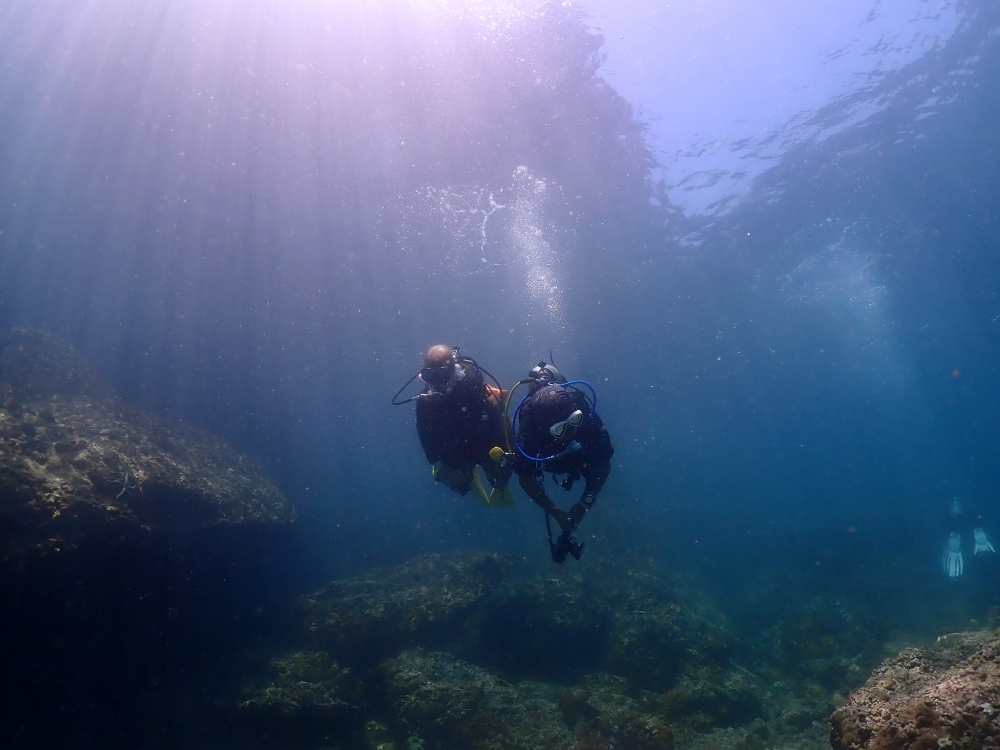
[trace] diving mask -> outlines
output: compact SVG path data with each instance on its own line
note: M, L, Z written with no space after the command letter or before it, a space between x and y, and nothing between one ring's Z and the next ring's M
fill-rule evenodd
M419 375L421 380L428 385L435 387L442 387L448 383L459 368L457 364L453 362L449 362L438 366L426 366L421 369Z
M584 414L580 409L574 411L564 420L557 422L550 427L549 432L555 438L560 439L564 437L566 433L571 427L576 428L580 426L584 419Z

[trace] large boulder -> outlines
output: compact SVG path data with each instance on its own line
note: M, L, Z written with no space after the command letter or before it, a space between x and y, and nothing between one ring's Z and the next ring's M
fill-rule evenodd
M830 738L835 750L991 750L1000 747L1000 638L994 632L944 635L930 649L909 649L882 663L863 687L852 694L843 706L832 714Z
M410 744L432 748L467 748L471 750L599 750L673 750L673 734L669 723L655 712L655 701L630 697L625 680L606 675L589 675L581 688L568 690L532 681L512 683L484 668L463 661L450 654L415 649L385 662L381 668L393 717L402 735L412 738Z
M624 677L641 689L660 691L672 688L683 672L727 664L732 636L718 612L704 607L697 597L682 589L675 580L644 560L603 560L585 569L563 569L557 577L548 570L530 569L507 577L483 608L484 616L478 626L478 659L516 679L564 680L577 678L601 670Z
M174 531L220 524L285 524L295 519L295 511L258 465L211 435L182 424L166 424L119 402L73 350L51 334L17 329L0 338L0 560L17 560L61 551L139 531Z
M15 330L0 334L0 601L0 636L5 656L0 688L0 723L8 729L3 738L9 747L39 747L58 736L61 744L102 747L128 736L150 736L178 719L161 704L165 692L224 678L227 669L238 670L235 652L242 644L255 643L284 625L290 597L286 575L294 566L295 510L255 461L236 452L220 439L184 424L164 422L122 403L65 341L38 331Z
M357 742L365 727L361 686L349 668L342 668L324 652L308 652L298 651L271 661L270 680L244 693L245 699L227 715L220 716L216 723L216 736L223 727L226 735L243 747L268 747L279 743L284 748L314 748L336 742L348 743Z
M340 660L362 667L374 665L378 660L414 645L439 646L462 638L465 624L481 604L499 585L511 561L492 554L470 552L465 554L447 555L434 554L416 558L396 567L377 569L353 578L334 582L304 599L306 628L315 646L336 655Z
M630 565L617 565L601 576L608 590L604 597L613 611L612 641L603 666L607 671L626 677L644 689L658 691L671 690L684 675L703 674L705 670L720 671L728 666L734 637L721 613L706 603L699 594L686 589L660 569L637 561Z
M535 748L570 750L574 744L556 703L528 690L521 690L491 672L456 658L449 654L418 649L404 652L383 665L382 672L387 684L387 694L393 713L405 728L404 734L418 737L433 748L466 748L470 750L527 750Z
M606 597L601 597L601 587L579 575L565 575L557 578L544 576L512 577L487 602L482 620L478 625L477 660L497 668L512 679L563 680L582 676L599 668L607 653L612 635L612 612Z

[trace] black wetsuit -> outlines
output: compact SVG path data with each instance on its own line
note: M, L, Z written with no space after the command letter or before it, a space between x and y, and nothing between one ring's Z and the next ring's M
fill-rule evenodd
M503 419L499 405L488 390L481 372L473 365L465 365L465 378L456 382L448 393L434 393L428 387L416 402L416 425L421 444L429 463L443 462L446 467L466 469L478 463L489 469L493 463L489 457L490 448L504 445Z
M547 496L542 481L545 472L567 477L566 489L570 488L575 478L582 476L586 484L584 492L596 498L608 476L614 449L608 432L597 413L591 414L591 405L581 391L556 385L549 385L539 389L526 400L519 410L517 438L519 447L529 456L544 458L557 456L545 461L531 460L518 452L514 460L514 470L518 474L521 486L531 498L548 512L559 519L558 510ZM583 412L584 420L579 427L569 429L562 440L554 438L549 431L552 425L567 418L575 408ZM579 446L579 450L566 450L574 440ZM565 396L559 394L547 389L559 389Z

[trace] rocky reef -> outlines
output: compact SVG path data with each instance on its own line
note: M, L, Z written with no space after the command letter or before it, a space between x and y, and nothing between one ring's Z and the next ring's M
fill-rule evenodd
M228 703L242 706L223 723L241 747L422 749L545 750L764 750L768 748L821 748L827 746L828 717L838 699L822 686L822 675L787 670L778 681L773 664L740 665L738 639L722 614L694 590L650 560L600 560L557 570L516 559L472 551L460 554L429 555L330 584L300 601L302 626L295 649L275 659L268 679L256 678Z
M572 567L479 552L427 555L330 583L299 599L296 585L295 510L255 462L204 431L155 419L119 401L72 349L47 333L14 331L0 335L0 592L0 638L9 653L0 687L0 715L10 747L43 747L51 735L70 745L275 749L400 750L818 750L829 747L829 716L886 652L869 619L837 597L814 591L794 596L783 588L770 599L755 588L756 602L733 624L699 584L648 558L591 555ZM889 662L833 716L836 750L959 745L978 750L996 746L987 719L996 699L996 643L985 636L952 636L926 652L908 652Z
M285 523L294 520L294 509L265 475L261 467L212 436L181 424L168 425L124 405L89 371L79 355L52 335L34 331L16 330L0 336L0 544L0 558L9 560L37 554L54 553L136 529L173 530L214 524Z
M256 690L248 690L246 700L239 705L238 715L228 717L229 733L245 737L244 741L267 740L292 744L309 744L315 738L321 738L323 742L344 741L363 735L364 715L360 707L364 705L363 687L350 668L341 668L326 652L297 652L271 662L272 680Z
M291 603L277 582L293 560L295 509L266 476L261 466L215 437L188 425L160 421L121 402L68 344L49 334L25 329L0 333L0 600L0 640L6 653L0 687L0 725L5 726L4 743L10 747L45 747L53 736L72 746L112 746L124 737L156 734L180 716L164 709L163 696L195 681L211 681L233 667L239 645L261 637L285 619Z
M435 747L495 748L570 747L571 735L560 717L558 705L541 691L526 685L516 686L488 671L443 652L428 652L420 649L405 652L385 663L381 671L387 683L387 694L395 720L404 731Z
M482 553L471 553L461 556L431 555L415 559L402 566L375 570L363 576L335 582L304 598L305 624L311 642L356 665L368 666L411 645L439 645L461 636L463 628L479 604L498 587L511 561Z
M831 717L830 741L835 750L989 750L1000 747L1000 636L995 630L973 633L957 633L940 637L932 647L925 649L908 649L884 662L871 676L863 688L855 692Z

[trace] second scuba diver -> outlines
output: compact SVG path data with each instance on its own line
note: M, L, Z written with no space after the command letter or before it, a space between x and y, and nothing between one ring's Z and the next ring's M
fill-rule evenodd
M964 559L961 546L961 530L967 531L969 526L975 521L980 521L981 517L977 513L967 514L966 505L958 497L954 497L949 506L949 536L946 543L947 545L942 557L942 566L946 574L951 578L956 579L964 574ZM974 555L984 552L994 553L995 549L987 537L982 527L975 527L972 534L974 541Z
M518 475L520 485L532 500L545 510L551 555L555 562L562 563L569 554L579 560L585 545L572 536L585 515L593 506L609 475L614 448L607 430L595 410L597 396L586 381L567 381L555 366L543 361L530 371L528 379L520 381L511 390L507 406L519 386L526 385L530 392L517 404L512 419L514 449L514 470ZM544 480L546 472L551 473L556 483L568 492L582 476L586 485L579 499L567 514L546 495ZM556 541L552 540L551 519L555 520L562 532ZM590 391L588 395L580 386Z
M499 384L491 385L484 380L485 370L471 358L462 355L459 349L438 343L427 350L421 370L408 381L392 400L396 406L416 400L416 424L419 438L435 479L462 496L471 490L480 501L490 506L509 507L515 500L507 485L512 472L509 462L492 458L490 452L496 449L503 453L499 447L505 444L505 417L501 408L503 392ZM417 396L401 401L397 400L402 391L417 377L426 386ZM477 465L482 467L493 489L487 495L476 470Z

